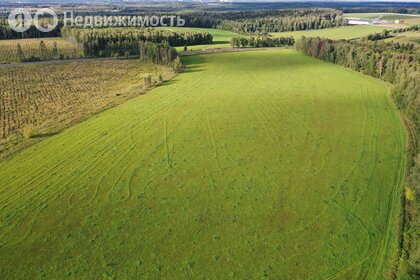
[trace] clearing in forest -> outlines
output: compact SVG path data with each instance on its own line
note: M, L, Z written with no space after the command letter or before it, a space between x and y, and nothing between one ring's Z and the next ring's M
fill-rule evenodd
M364 37L370 34L379 33L388 28L379 26L364 26L358 25L360 26L346 26L342 27L332 28L313 30L297 31L289 32L282 32L270 33L274 37L289 37L291 36L297 39L301 38L302 36L309 37L318 37L331 39L335 40L344 39L354 39Z

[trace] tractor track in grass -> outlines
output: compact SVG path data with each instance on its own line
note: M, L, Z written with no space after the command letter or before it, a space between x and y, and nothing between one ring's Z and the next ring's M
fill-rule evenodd
M387 104L388 116L393 124L394 134L400 144L398 147L398 156L397 160L399 164L398 172L394 179L393 187L389 196L388 203L385 208L387 212L386 215L386 222L384 230L385 232L385 238L383 238L377 256L374 261L374 266L369 268L366 279L377 279L380 277L384 277L384 275L380 275L380 268L389 265L385 263L387 252L392 254L393 252L392 245L397 243L396 238L392 238L392 233L396 234L396 219L398 215L398 210L400 207L400 195L402 190L401 186L403 185L406 171L406 163L407 159L405 150L407 145L406 138L407 133L401 126L402 119L388 93L387 97L388 101Z

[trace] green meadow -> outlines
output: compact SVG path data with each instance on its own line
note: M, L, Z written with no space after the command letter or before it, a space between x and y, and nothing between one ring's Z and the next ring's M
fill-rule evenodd
M404 32L400 33L396 33L392 34L394 36L393 37L385 39L384 41L388 42L392 41L393 42L406 43L410 43L420 45L420 32Z
M175 31L181 31L202 32L206 32L210 33L213 37L213 44L209 45L188 46L188 50L214 49L215 48L230 48L230 42L233 37L239 36L239 34L229 31L217 29L209 28L200 28L180 27L159 27L162 29L167 29ZM183 51L184 47L177 47L176 49L179 51Z
M296 31L292 32L282 32L270 33L274 37L289 37L291 36L297 39L303 36L308 37L318 37L331 39L335 40L344 39L354 39L364 37L370 34L379 33L388 28L383 27L379 26L366 26L360 25L358 26L347 26L335 28L322 29L314 30Z
M292 50L269 50L184 57L185 71L172 80L146 94L97 115L33 146L0 163L0 274L3 279L302 279L384 279L396 249L397 217L400 209L401 179L404 175L406 135L402 122L390 99L387 84L344 68L301 55Z
M370 34L382 32L384 30L389 28L378 26L343 26L345 27L323 29L287 32L282 32L270 33L271 36L276 37L293 37L297 39L303 36L308 37L321 37L338 40L339 39L354 39L364 37ZM230 42L233 37L240 36L239 34L232 32L218 29L204 28L173 27L165 27L164 29L187 31L208 32L213 35L213 44L209 45L188 46L188 50L214 49L221 48L231 48ZM177 51L183 51L185 47L177 47Z

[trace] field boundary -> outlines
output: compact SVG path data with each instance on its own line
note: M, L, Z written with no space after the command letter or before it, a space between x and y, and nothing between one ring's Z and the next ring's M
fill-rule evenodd
M196 50L179 52L180 57L181 56L187 56L202 55L213 54L224 53L235 52L256 51L264 51L268 50L285 49L295 49L292 47L266 47L264 48L228 48L208 49Z
M127 88L122 88L114 91L118 95L120 90L124 91L128 90L129 94L127 94L121 102L117 103L113 101L102 108L98 108L98 110L90 112L86 112L86 114L72 120L67 123L60 122L42 128L42 130L26 141L22 141L12 135L9 135L10 139L8 139L9 143L2 143L4 150L0 151L0 162L11 159L18 153L25 149L26 149L51 137L61 133L70 128L115 107L117 107L135 98L137 98L148 93L152 90L169 82L175 78L179 73L175 71L171 71L172 73L163 81L146 85L146 88L138 90L132 85L127 85ZM27 67L40 64L43 65L67 63L73 63L90 61L95 62L99 61L116 60L112 58L102 58L98 59L90 58L85 59L63 60L55 62L49 61L31 62L14 65L0 65L0 67L15 67L21 69L26 66ZM139 65L143 64L139 59Z

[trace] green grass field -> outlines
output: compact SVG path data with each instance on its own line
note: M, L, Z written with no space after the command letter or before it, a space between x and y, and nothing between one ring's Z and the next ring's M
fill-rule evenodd
M420 32L405 32L401 33L396 33L392 35L395 36L384 40L385 41L390 41L402 43L413 43L419 45L420 45Z
M404 22L405 25L411 26L416 25L420 25L420 17L418 18L406 19Z
M229 48L230 46L230 42L232 38L239 35L236 33L224 30L208 28L199 28L179 27L165 27L160 29L167 29L175 31L187 31L206 32L210 33L213 37L213 44L209 45L188 46L188 50L214 49L215 48ZM184 47L177 47L176 49L179 51L183 51Z
M291 36L297 39L303 36L308 37L322 37L336 40L341 39L353 39L362 37L366 36L370 34L382 32L384 30L389 28L382 27L378 26L345 26L343 27L326 29L312 30L299 31L291 32L285 32L271 33L272 36L277 37L287 37Z
M0 275L5 279L131 279L380 279L384 278L396 247L397 218L400 200L400 182L404 172L406 135L399 114L393 106L384 83L340 67L298 54L290 49L184 57L187 70L165 85L87 120L33 146L0 164Z

